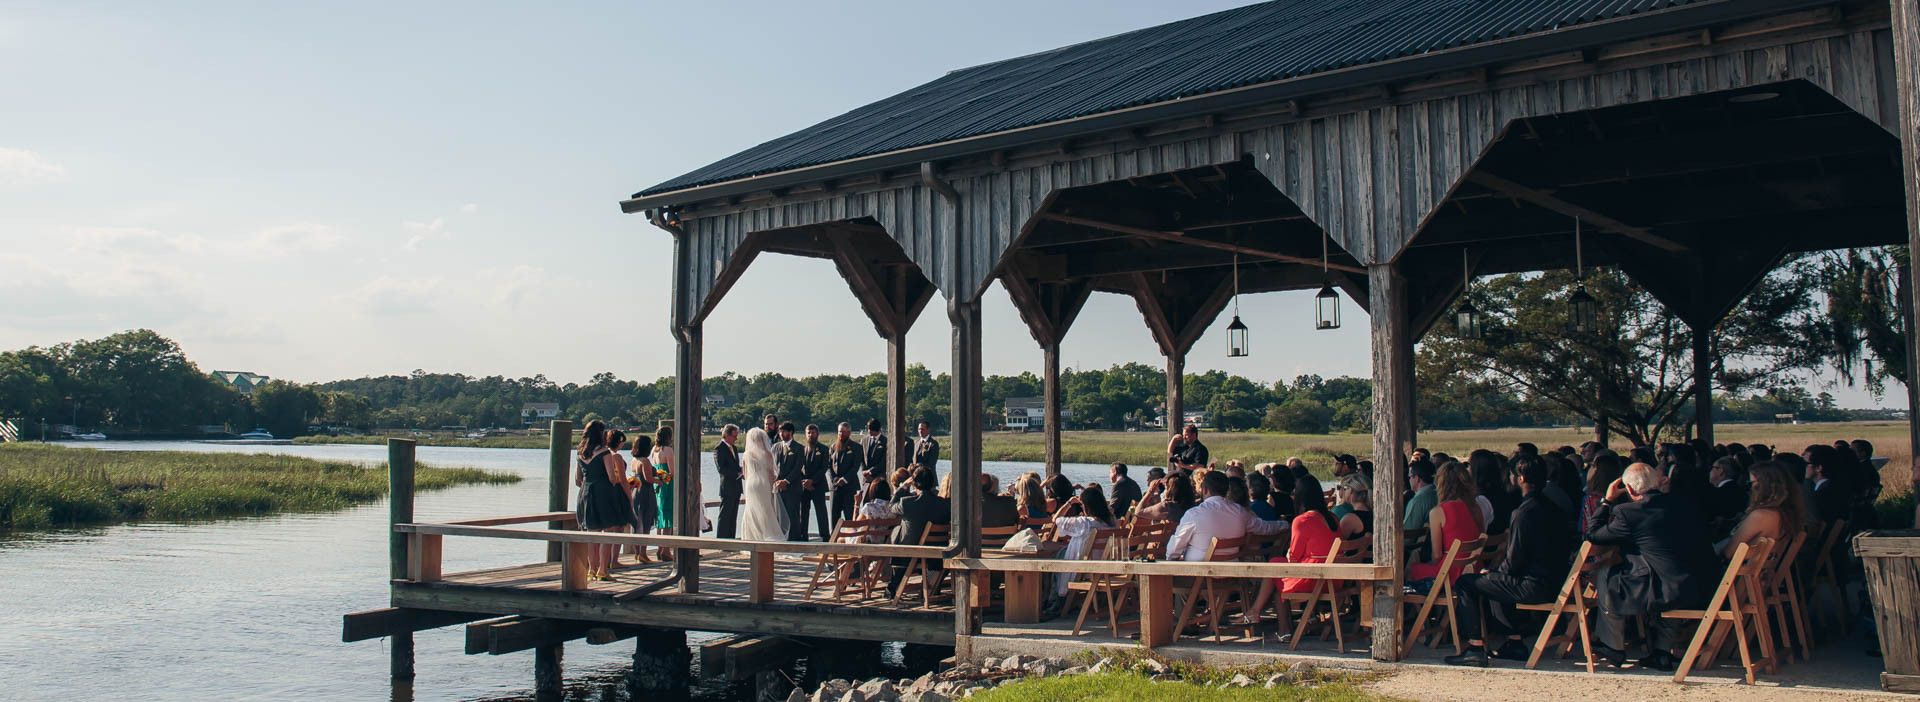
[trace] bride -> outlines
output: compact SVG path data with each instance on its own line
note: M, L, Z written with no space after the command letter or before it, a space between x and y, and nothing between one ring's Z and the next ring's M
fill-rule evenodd
M743 470L744 476L743 495L745 502L740 524L739 539L754 541L786 541L789 524L784 510L780 507L774 487L777 465L773 456L769 438L762 428L752 428L747 434Z

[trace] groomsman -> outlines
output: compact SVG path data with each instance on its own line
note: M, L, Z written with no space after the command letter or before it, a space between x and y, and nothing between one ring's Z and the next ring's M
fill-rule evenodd
M780 492L781 501L789 522L788 541L806 541L805 506L804 496L806 476L804 447L792 439L795 427L790 421L779 425L779 442L774 449L774 457L777 465L775 489Z
M739 429L735 424L727 424L723 429L721 441L714 450L714 460L721 479L719 493L721 502L716 531L716 538L735 538L740 501L743 494L742 470L737 445Z
M819 441L819 427L810 423L805 429L805 443L803 447L804 468L803 495L799 516L801 540L806 540L804 525L810 512L815 516L822 542L830 540L832 534L826 493L830 490L829 479L831 468L831 451Z
M861 445L852 441L852 426L845 421L838 425L836 439L830 449L832 469L831 483L832 501L832 522L853 518L857 490L862 483L861 473L865 463L865 454Z
M886 436L883 432L883 425L880 420L870 418L866 425L866 436L860 444L864 453L864 464L867 477L879 477L885 480L889 467Z
M769 413L764 416L763 421L763 427L770 443L776 446L782 440L779 432L780 424L777 415Z
M930 423L922 421L918 424L913 453L913 463L937 471L937 462L939 458L940 447L932 437Z

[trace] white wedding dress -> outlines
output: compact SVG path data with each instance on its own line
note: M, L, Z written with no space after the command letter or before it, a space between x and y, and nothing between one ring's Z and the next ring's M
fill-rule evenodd
M747 433L743 467L743 495L744 501L738 535L741 540L777 542L787 540L788 522L785 512L780 506L774 486L777 465L771 451L770 441L763 429L754 427Z

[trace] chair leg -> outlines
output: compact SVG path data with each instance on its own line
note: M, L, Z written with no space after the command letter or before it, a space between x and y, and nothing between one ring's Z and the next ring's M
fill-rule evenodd
M1556 602L1553 608L1549 609L1542 629L1536 640L1525 666L1528 670L1536 668L1539 660L1549 644L1554 630L1564 606L1564 602Z
M1804 601L1797 589L1797 585L1790 575L1786 581L1788 596L1787 604L1791 607L1791 616L1798 633L1798 639L1802 656L1802 660L1810 662L1813 643L1809 633L1810 625L1805 613Z
M1201 583L1197 582L1188 590L1175 623L1174 635L1176 639L1184 632L1191 622L1191 618L1197 605L1199 591ZM1143 617L1147 615L1143 611Z
M1415 643L1423 630L1435 598L1431 590L1425 597L1401 646L1400 657L1404 659L1410 656Z
M1320 590L1317 586L1307 599L1289 646L1289 650L1297 650L1299 644L1304 635L1307 625L1311 621L1320 598Z
M1097 589L1090 589L1083 594L1083 602L1072 632L1074 636L1079 636L1096 599ZM1097 588L1097 580L1092 587ZM1070 595L1079 594L1070 591ZM1067 606L1071 607L1070 601Z
M1738 649L1746 683L1750 686L1755 685L1755 671L1757 666L1752 660L1747 642L1747 632L1742 623L1743 618L1736 609L1732 622L1734 636Z
M1578 614L1577 619L1580 641L1585 659L1585 666L1589 674L1595 673L1596 661L1592 649L1592 641L1586 614L1583 608Z

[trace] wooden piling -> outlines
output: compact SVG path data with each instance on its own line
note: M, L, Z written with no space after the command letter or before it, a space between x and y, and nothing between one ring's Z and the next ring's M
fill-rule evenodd
M1920 5L1912 0L1895 0L1891 5L1891 41L1893 50L1898 114L1898 134L1902 146L1901 169L1904 178L1909 250L1920 250ZM1914 317L1916 307L1920 307L1920 286L1909 286L1902 303L1909 318ZM1914 443L1912 463L1915 490L1920 491L1920 443ZM1910 331L1907 338L1909 358L1920 358L1920 336ZM1910 410L1920 412L1920 398L1909 392ZM1910 436L1912 442L1920 442L1920 422L1916 422ZM1920 507L1916 507L1916 517L1920 517ZM1915 385L1909 377L1909 388Z
M677 535L700 537L704 505L701 490L701 443L704 424L702 385L703 336L700 325L690 323L675 330L676 348L674 476L667 489L674 490L674 530ZM699 593L699 550L678 548L675 552L676 566L681 577L682 593Z
M549 512L563 512L571 509L568 499L570 492L570 480L572 473L572 448L571 444L572 422L565 420L555 420L550 423L548 490L547 508ZM547 562L558 562L562 559L561 543L549 543L547 553ZM549 522L549 529L561 529L566 527L564 522Z
M536 647L535 652L534 678L535 682L535 694L537 702L557 702L564 699L563 678L563 647L559 645Z
M956 550L970 558L978 558L981 549L980 526L981 492L980 487L982 427L981 305L978 299L964 300L954 299L949 302L949 314L952 325L953 369L951 376L951 476L954 488L951 500L950 553ZM972 600L972 578L979 574L957 569L954 575L953 596L955 612L955 630L965 655L966 638L979 632L977 605Z
M1059 342L1055 340L1045 345L1043 352L1044 359L1043 382L1043 410L1045 454L1044 459L1045 473L1049 478L1060 474L1061 469L1060 380Z
M1184 427L1184 354L1176 354L1166 356L1166 429L1170 435L1179 435Z
M907 409L908 402L906 384L907 363L905 354L906 336L904 332L897 332L887 340L887 405L884 431L889 445L887 475L911 463L908 428Z
M685 630L645 627L636 632L633 665L626 680L631 699L661 700L684 699L688 696L692 655L687 645Z
M1373 512L1375 545L1374 564L1393 568L1396 577L1375 582L1371 651L1376 660L1391 661L1400 660L1400 597L1405 568L1400 533L1402 524L1401 509L1408 461L1414 444L1413 343L1407 303L1407 281L1394 264L1369 265L1370 316L1373 365L1373 458L1375 465Z
M388 439L390 522L388 532L390 547L390 578L405 579L410 576L409 535L394 531L393 525L412 523L414 519L415 442L409 439ZM412 632L394 633L390 642L390 677L395 680L408 680L414 677L414 641Z

